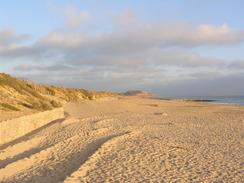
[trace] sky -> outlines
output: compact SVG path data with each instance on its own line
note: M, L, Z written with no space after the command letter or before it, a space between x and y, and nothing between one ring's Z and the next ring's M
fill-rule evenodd
M238 0L97 0L40 0L36 1L30 0L0 0L0 72L6 73L16 77L24 77L41 84L53 85L99 91L109 91L120 93L130 90L146 90L164 97L183 96L219 96L244 95L244 0Z

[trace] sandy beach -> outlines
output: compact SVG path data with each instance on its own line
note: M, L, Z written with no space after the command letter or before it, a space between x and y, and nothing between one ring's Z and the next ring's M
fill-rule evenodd
M140 182L237 182L243 182L244 172L244 107L169 100L161 100L132 97L123 97L113 99L94 101L86 101L79 103L68 103L64 106L66 118L54 122L14 142L0 147L0 182L6 183L11 182L51 183L60 182L88 182L92 183L101 182L129 182L133 183Z

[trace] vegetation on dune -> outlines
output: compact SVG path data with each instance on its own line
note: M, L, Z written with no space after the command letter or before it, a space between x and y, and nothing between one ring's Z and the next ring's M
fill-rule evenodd
M50 102L44 101L36 101L34 102L33 103L33 109L41 111L49 110L53 109L53 108Z
M14 111L19 111L21 110L9 104L5 103L2 103L0 104L3 108L8 109Z
M81 93L82 93L90 100L92 100L94 95L92 94L94 94L93 91L86 90L82 89L80 89Z
M32 89L35 89L31 86L33 85L27 84L25 85Z
M34 83L29 80L25 78L19 78L21 79L14 78L7 74L0 73L0 94L1 104L2 110L20 111L21 110L36 110L40 111L49 110L55 108L62 107L62 103L66 101L69 102L79 102L85 100L92 100L104 97L112 97L117 95L111 92L101 91L102 92L97 92L89 90L81 89L66 88L66 87L51 86Z
M50 95L55 96L55 91L52 89L47 87L46 89Z
M29 104L21 102L18 102L18 105L24 106L24 107L32 109L34 108Z
M57 108L62 107L62 103L60 102L58 102L54 100L53 100L50 102L53 107Z
M43 99L43 97L30 86L32 85L28 85L22 82L17 79L12 77L9 75L2 73L0 79L0 86L6 86L10 87L14 89L19 93L23 95L27 95L32 96L36 98Z

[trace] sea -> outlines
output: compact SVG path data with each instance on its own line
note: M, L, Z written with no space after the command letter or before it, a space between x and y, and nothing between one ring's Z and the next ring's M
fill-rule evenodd
M222 104L229 105L240 106L244 106L244 96L199 96L191 97L187 96L183 96L179 97L170 97L166 98L160 97L162 99L177 99L194 100L198 100L204 103L209 103Z

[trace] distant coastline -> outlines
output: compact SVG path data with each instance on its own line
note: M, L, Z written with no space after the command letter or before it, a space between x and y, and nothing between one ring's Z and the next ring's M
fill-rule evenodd
M181 100L197 102L208 103L220 104L236 106L244 106L244 96L192 96L194 97L186 96L182 96L178 97L151 97L155 99L166 100Z

